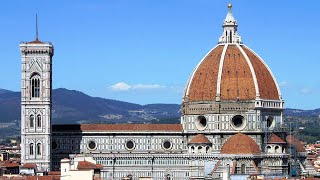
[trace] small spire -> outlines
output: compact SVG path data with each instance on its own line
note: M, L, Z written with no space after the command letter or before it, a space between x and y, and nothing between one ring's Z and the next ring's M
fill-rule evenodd
M238 25L237 22L232 13L232 4L229 3L228 6L228 12L226 18L224 19L223 26L223 34L220 36L219 41L220 44L231 43L242 43L241 41L241 37L238 35L237 30Z
M34 44L44 44L44 42L41 42L38 37L38 18L36 13L36 20L35 18L36 22L36 35L35 33L36 39L33 41L27 43Z
M36 41L39 41L38 36L38 18L36 13Z

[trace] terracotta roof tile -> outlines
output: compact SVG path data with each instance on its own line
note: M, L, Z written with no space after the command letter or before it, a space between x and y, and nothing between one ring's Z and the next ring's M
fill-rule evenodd
M199 134L195 136L187 143L190 144L212 144L208 138L202 134Z
M224 61L222 73L221 84L221 100L231 100L236 101L239 97L239 100L253 100L256 98L256 94L253 77L248 64L238 47L234 45L229 45L227 49Z
M249 59L249 63L247 61L241 50L238 46L229 44L224 55L223 64L221 71L220 92L221 100L231 101L240 100L252 100L256 99L256 94L257 94L253 77L253 73L256 77L260 96L262 99L279 100L279 94L275 80L273 78L272 73L262 59L255 54L252 50L242 45L240 46ZM187 84L184 96L185 96L187 100L192 102L197 101L215 101L217 94L218 78L220 62L223 51L224 45L219 45L211 51L200 63L193 72ZM252 64L252 72L248 63Z
M28 175L27 180L54 180L57 179L53 176L29 176Z
M20 166L20 164L15 162L9 161L1 161L0 163L0 167L5 167L9 168L18 167Z
M221 154L260 154L261 152L260 148L259 147L255 141L250 137L247 135L241 133L237 133L226 140L221 149Z
M291 146L294 146L297 151L300 152L306 152L305 148L302 142L293 136L292 135L288 135L286 138L286 142Z
M271 134L271 136L269 138L268 143L271 144L282 144L285 143L283 144L287 143L275 134Z
M59 171L52 171L48 172L48 175L61 175L61 172Z
M223 46L218 46L210 52L207 57L203 60L201 64L196 71L193 77L193 79L191 79L189 93L189 98L188 96L189 101L208 100L215 100L217 87L217 83L219 67L220 60L223 48Z
M87 161L79 161L78 164L77 169L102 169L103 167L103 166L99 164L95 164Z
M248 48L244 46L242 46L242 47L249 58L252 65L254 69L256 76L259 88L259 90L260 98L264 99L279 100L279 95L278 90L276 84L276 82L274 81L272 76L265 65L263 64L262 60L258 57Z
M174 132L182 132L182 125L180 124L79 124L72 124L70 125L53 125L53 132L60 132L71 131L75 132L90 131L116 131L121 132L142 131L148 132L153 131Z
M37 38L33 41L29 42L26 43L31 44L45 44L45 43L41 41Z
M37 165L32 163L27 163L21 166L21 168L35 169L37 168Z

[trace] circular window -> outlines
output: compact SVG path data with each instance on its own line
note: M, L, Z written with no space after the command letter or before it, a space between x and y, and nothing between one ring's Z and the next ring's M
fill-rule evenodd
M198 116L196 122L196 126L198 130L204 130L206 128L207 124L207 119L203 116Z
M273 126L273 121L274 123L273 116L268 116L267 121L267 127L269 128Z
M233 117L232 120L232 124L233 128L239 130L244 128L245 122L244 117L240 115L237 115Z
M134 149L135 145L135 143L131 140L130 140L126 142L126 147L129 151L130 150Z
M52 142L52 148L53 150L57 150L58 149L58 145L56 141L54 139Z
M93 150L96 149L96 145L97 146L95 142L93 141L89 141L88 146L89 150Z
M171 143L169 140L165 140L163 143L163 148L166 149L166 150L171 149L172 144Z

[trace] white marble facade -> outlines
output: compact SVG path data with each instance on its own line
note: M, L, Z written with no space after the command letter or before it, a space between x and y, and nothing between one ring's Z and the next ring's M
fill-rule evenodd
M51 162L51 102L52 67L53 45L49 43L44 43L38 40L31 42L22 42L20 46L22 61L21 97L21 164L30 163L36 163L40 171L49 171Z

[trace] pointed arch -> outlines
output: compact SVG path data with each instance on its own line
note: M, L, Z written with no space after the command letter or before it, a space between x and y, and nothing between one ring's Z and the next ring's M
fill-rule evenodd
M29 146L29 155L34 155L34 143L30 143Z
M36 146L37 154L37 155L41 155L42 154L41 151L42 150L41 143L37 143L37 148Z
M40 91L41 83L40 79L41 79L40 75L37 73L33 73L30 78L30 85L31 89L30 94L32 98L35 98L40 97Z
M34 115L33 114L29 116L29 124L30 128L33 128L34 126Z
M38 114L37 117L37 127L41 127L42 123L42 119L40 114Z

